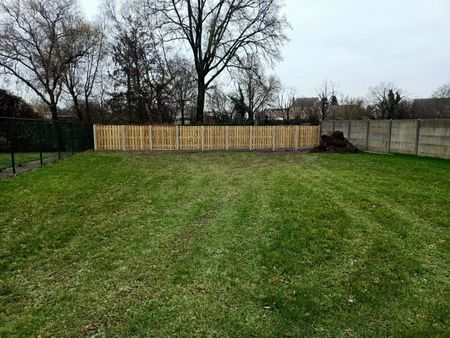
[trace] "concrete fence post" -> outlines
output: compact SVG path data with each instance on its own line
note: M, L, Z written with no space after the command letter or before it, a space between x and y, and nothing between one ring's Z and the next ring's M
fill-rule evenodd
M388 138L387 149L387 153L390 153L391 152L391 148L392 132L392 127L393 123L392 119L390 120L389 121L389 131Z
M348 124L347 128L348 126L347 137L348 141L350 142L351 128L351 122L350 120L347 122Z
M369 142L370 126L370 121L368 118L367 122L366 133L366 141L365 150L368 151L369 147Z
M97 139L96 126L94 123L93 127L93 131L94 145L94 151L97 151L98 148L97 143ZM42 166L42 162L41 160L41 164ZM40 142L39 143L40 145Z
M415 148L415 153L416 157L418 155L419 141L420 137L421 119L417 119L416 122L416 131Z

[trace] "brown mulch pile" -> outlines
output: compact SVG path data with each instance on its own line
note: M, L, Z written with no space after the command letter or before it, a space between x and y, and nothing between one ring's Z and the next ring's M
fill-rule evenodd
M321 135L321 144L317 147L313 148L311 152L318 153L326 152L333 153L355 153L359 152L358 148L356 147L345 138L343 132L339 131L335 131L332 135Z

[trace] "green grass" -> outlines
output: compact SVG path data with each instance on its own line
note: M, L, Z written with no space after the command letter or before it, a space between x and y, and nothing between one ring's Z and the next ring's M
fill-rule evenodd
M17 166L22 166L28 162L39 161L40 157L39 158L39 153L29 152L25 152L27 153L15 153L15 162ZM7 168L12 167L11 157L11 153L0 153L0 171L1 171ZM52 157L56 157L58 153L43 153L43 160L48 159Z
M272 337L277 336L323 337L350 336L450 336L450 161L395 155L356 154L352 155L277 153L192 153L144 155L86 153L0 183L1 276L0 293L0 336L103 336L107 337L150 336Z

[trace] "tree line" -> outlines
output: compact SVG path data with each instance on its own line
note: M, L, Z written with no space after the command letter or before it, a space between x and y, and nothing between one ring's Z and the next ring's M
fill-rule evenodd
M101 7L101 13L95 20L89 21L82 15L76 0L6 0L1 3L0 30L0 65L2 72L19 80L37 96L51 113L53 119L57 119L63 105L71 108L79 119L91 121L94 116L109 114L125 117L134 122L168 123L173 121L174 115L180 114L183 121L188 117L195 122L204 123L205 103L210 101L209 94L218 87L221 75L228 73L240 74L238 68L250 76L252 83L243 90L250 91L252 110L259 109L268 98L269 94L259 94L252 81L260 83L267 81L256 70L248 68L263 60L273 62L279 58L280 48L286 40L285 31L288 22L280 13L280 0L151 0L105 1Z
M411 103L402 91L392 84L382 84L370 89L369 98L339 98L336 84L326 81L317 90L315 99L306 104L299 100L294 89L284 86L277 76L267 74L269 67L280 60L280 51L287 39L286 34L289 24L281 13L282 0L105 0L101 5L99 15L90 21L84 17L76 0L4 0L0 5L0 70L4 75L16 79L36 95L54 120L68 111L81 121L92 122L171 123L208 123L210 117L217 123L254 124L256 119L274 118L288 122L299 117L299 108L302 118L318 121L332 118L333 106L348 105L358 115L370 118L401 118L407 116ZM449 85L444 85L436 91L435 96L449 97ZM16 102L16 97L3 102Z

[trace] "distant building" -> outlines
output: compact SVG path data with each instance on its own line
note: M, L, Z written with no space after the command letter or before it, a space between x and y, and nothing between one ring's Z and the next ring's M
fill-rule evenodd
M263 111L257 114L255 118L258 122L262 124L266 121L284 121L288 119L291 120L299 120L314 119L320 115L320 100L315 97L310 98L299 98L295 99L290 107L285 109L279 108L270 108Z
M411 118L424 118L422 119L431 118L450 118L450 98L427 98L423 99L414 99L411 110Z
M308 98L299 98L295 99L291 107L289 112L290 118L295 119L309 119L320 116L320 102L319 98L315 97Z

